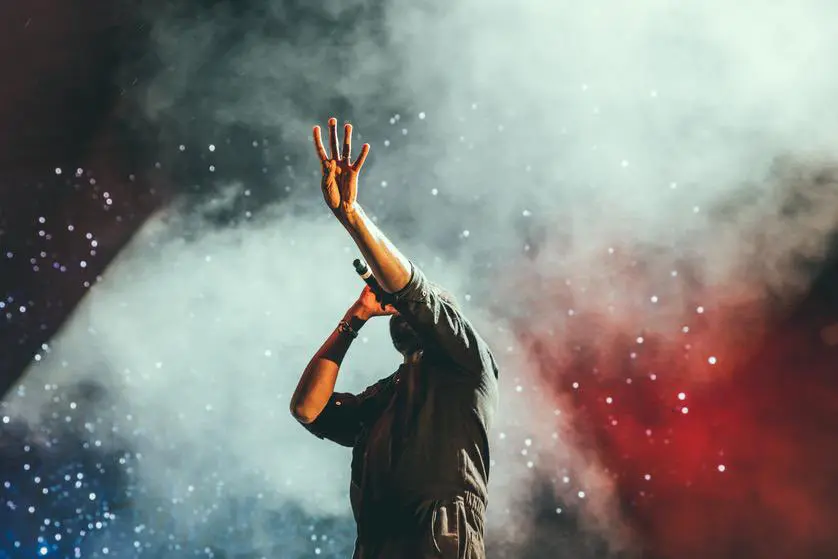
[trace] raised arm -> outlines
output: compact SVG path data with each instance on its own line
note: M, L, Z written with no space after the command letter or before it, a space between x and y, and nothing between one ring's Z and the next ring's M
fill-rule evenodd
M420 336L432 343L462 368L472 370L496 368L486 345L457 307L426 280L422 272L409 261L389 240L365 213L357 200L358 175L369 152L369 145L365 143L356 162L351 163L351 124L345 124L342 151L338 152L337 122L333 117L328 124L332 159L328 158L322 143L320 127L313 127L314 143L323 168L322 191L327 204L355 242L382 288L395 296L394 306L408 321Z
M344 126L344 140L341 151L338 151L337 120L331 117L328 122L328 127L331 158L328 157L322 143L321 129L316 125L313 130L313 137L316 150L321 163L323 174L321 185L325 201L336 217L354 239L363 256L370 266L377 281L386 292L393 293L407 286L411 273L410 263L383 234L366 214L357 202L358 177L369 152L369 144L364 144L356 162L351 162L351 144L352 126L348 122Z

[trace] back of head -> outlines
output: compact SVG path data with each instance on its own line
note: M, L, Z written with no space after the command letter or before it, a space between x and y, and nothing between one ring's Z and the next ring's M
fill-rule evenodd
M420 350L426 350L431 348L424 347L424 342L414 330L403 316L397 314L391 317L389 326L391 339L396 350L406 356L410 355ZM431 283L429 287L446 304L459 311L458 303L452 294L437 284Z

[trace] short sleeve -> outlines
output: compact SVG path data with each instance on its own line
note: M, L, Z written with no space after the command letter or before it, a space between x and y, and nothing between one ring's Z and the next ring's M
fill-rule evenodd
M360 406L359 397L349 393L334 393L324 408L314 421L310 423L302 423L303 427L316 436L322 439L326 439L346 447L352 447L361 429Z
M345 447L353 447L361 431L370 421L374 421L384 409L392 396L393 382L393 374L391 376L381 380L366 389L362 393L355 395L348 393L333 393L327 404L314 421L307 424L302 424L304 428L319 438L329 440Z

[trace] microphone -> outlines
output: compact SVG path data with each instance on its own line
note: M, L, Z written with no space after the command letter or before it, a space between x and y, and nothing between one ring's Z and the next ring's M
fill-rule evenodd
M392 302L392 296L381 288L368 265L363 259L359 258L354 260L353 264L357 273L361 278L370 288L376 296L377 301L383 305L388 304Z

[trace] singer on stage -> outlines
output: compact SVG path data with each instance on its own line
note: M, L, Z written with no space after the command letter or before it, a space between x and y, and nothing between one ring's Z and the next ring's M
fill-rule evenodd
M322 167L322 191L327 205L357 245L373 274L362 292L306 367L291 401L292 415L315 436L352 448L350 499L358 531L353 559L484 559L484 528L489 472L489 430L498 402L498 369L491 351L448 293L429 281L420 269L397 250L366 214L356 199L359 174L370 149L365 143L354 163L351 158L351 124L344 125L344 141L339 152L336 119L328 120L330 157L323 148L320 127L314 127L314 142ZM390 333L394 347L405 359L396 372L356 395L334 391L340 365L349 347L367 321L376 316L390 316Z

